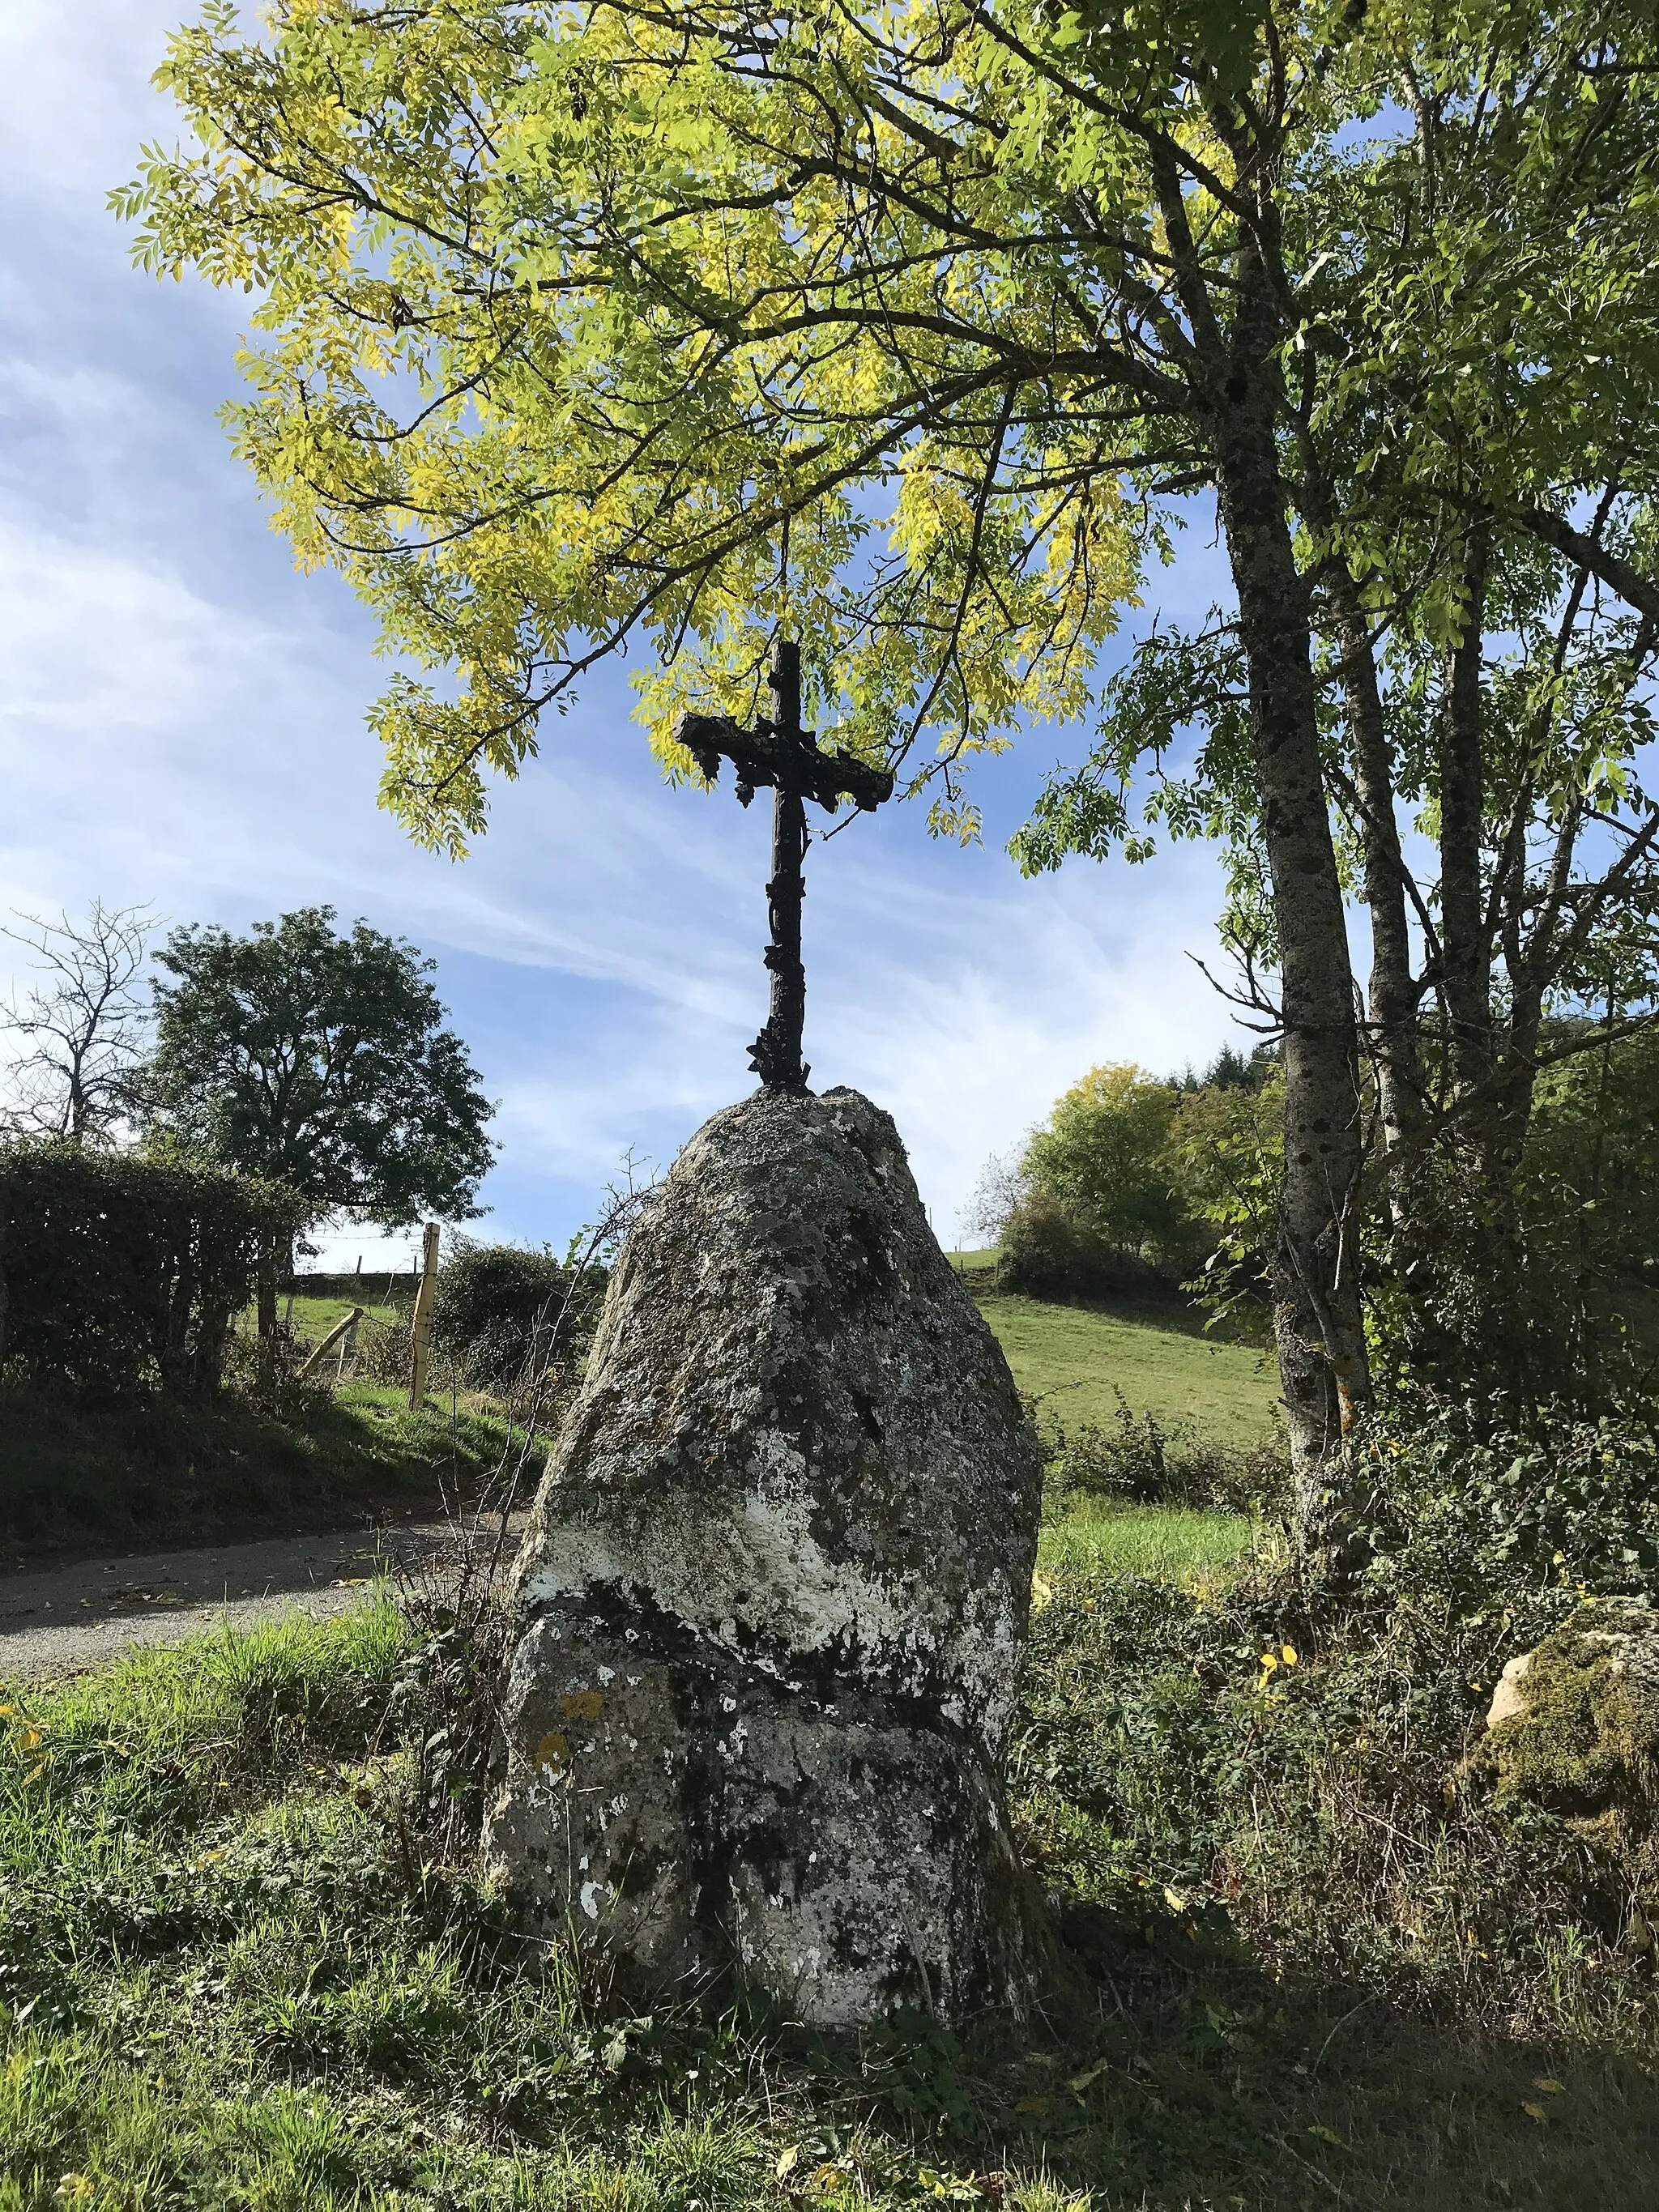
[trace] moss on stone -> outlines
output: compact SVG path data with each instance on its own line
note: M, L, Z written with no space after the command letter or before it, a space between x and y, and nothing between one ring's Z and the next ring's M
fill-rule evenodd
M1491 1781L1498 1806L1531 1805L1567 1820L1584 1840L1613 1858L1644 1899L1659 1892L1659 1613L1636 1601L1587 1603L1528 1656L1524 1671L1513 1678L1519 1704L1493 1724L1470 1759L1470 1770Z

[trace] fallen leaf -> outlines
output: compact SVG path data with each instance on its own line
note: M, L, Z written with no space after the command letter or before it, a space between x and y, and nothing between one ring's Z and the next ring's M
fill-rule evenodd
M1547 2094L1553 2095L1564 2094L1565 2086L1557 2078L1547 2076L1535 2079L1533 2087Z
M1081 2093L1109 2069L1109 2059L1102 2059L1091 2067L1069 2079L1067 2086L1074 2093Z
M1541 2123L1547 2120L1547 2116L1546 2108L1537 2102L1528 2100L1522 2102L1521 2109L1528 2115L1536 2121Z
M1329 2128L1320 2124L1310 2124L1307 2132L1317 2139L1334 2147L1346 2150L1350 2148L1344 2139Z
M775 2177L781 2181L795 2168L799 2158L800 2149L799 2143L786 2147L779 2154L775 2166Z

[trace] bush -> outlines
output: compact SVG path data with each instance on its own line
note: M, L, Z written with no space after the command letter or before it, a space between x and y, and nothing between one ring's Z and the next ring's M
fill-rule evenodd
M1069 1431L1053 1422L1041 1424L1050 1500L1060 1510L1073 1494L1118 1499L1126 1504L1159 1504L1235 1512L1275 1512L1289 1508L1290 1470L1283 1443L1266 1443L1248 1449L1228 1444L1189 1421L1163 1422L1149 1409L1136 1415L1119 1392L1118 1401L1112 1420L1105 1425L1085 1422Z
M1113 1291L1146 1287L1156 1279L1151 1269L1134 1257L1113 1249L1103 1239L1047 1194L1031 1192L1012 1208L1001 1226L1001 1282L1006 1288L1027 1295L1050 1299L1097 1296Z
M1268 1999L1280 2004L1298 1987L1340 1990L1342 2011L1378 1999L1517 2034L1581 2034L1589 2023L1633 2039L1656 2026L1650 1975L1621 1943L1627 1895L1618 1873L1563 1821L1522 1805L1500 1806L1466 1762L1504 1662L1559 1625L1573 1600L1559 1591L1457 1617L1419 1603L1346 1610L1286 1571L1258 1565L1242 1577L1185 1589L1146 1579L1082 1575L1058 1578L1033 1621L1024 1712L1011 1762L1010 1790L1018 1832L1080 1938L1096 1915L1117 1977L1134 1929L1160 1921L1196 1965L1203 1944L1242 1949L1272 1976Z
M509 1395L536 1388L551 1370L572 1368L585 1352L607 1276L601 1266L567 1267L544 1251L463 1243L440 1273L433 1328L434 1349L452 1362L466 1386Z
M261 1253L295 1233L306 1212L303 1200L281 1186L235 1174L130 1155L95 1154L64 1143L20 1146L0 1152L0 1358L25 1380L110 1395L155 1384L173 1393L216 1389L233 1319L252 1294Z
M283 1277L278 1285L278 1296L344 1300L351 1303L412 1305L420 1281L419 1273L406 1267L394 1272L378 1267L366 1272L329 1273L310 1272Z
M1605 1596L1647 1589L1659 1560L1659 1450L1654 1408L1638 1401L1619 1404L1595 1419L1559 1404L1541 1407L1525 1426L1494 1425L1488 1405L1461 1405L1415 1394L1405 1396L1352 1441L1370 1485L1370 1577L1391 1591L1457 1607L1511 1601L1555 1587Z

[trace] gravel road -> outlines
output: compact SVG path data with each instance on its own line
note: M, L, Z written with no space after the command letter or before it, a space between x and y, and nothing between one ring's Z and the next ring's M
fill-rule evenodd
M40 1675L72 1674L136 1648L176 1642L223 1622L245 1629L296 1609L318 1619L339 1615L364 1602L379 1577L440 1554L453 1540L449 1523L432 1521L336 1535L307 1536L123 1557L0 1576L0 1682Z

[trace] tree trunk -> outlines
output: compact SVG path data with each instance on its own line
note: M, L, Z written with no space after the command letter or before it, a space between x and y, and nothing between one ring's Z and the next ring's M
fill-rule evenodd
M1369 630L1353 581L1339 558L1327 583L1336 634L1360 819L1364 889L1371 928L1372 961L1368 992L1369 1039L1376 1067L1382 1132L1389 1164L1391 1212L1397 1224L1410 1210L1413 1172L1425 1139L1425 1110L1418 1024L1420 985L1413 974L1405 872L1395 808L1394 773Z
M1464 610L1462 635L1449 657L1439 746L1438 774L1440 823L1442 977L1449 1030L1449 1051L1454 1091L1462 1097L1479 1088L1492 1069L1492 944L1486 917L1481 877L1484 786L1480 680L1489 532L1484 523L1471 526L1464 547Z
M1254 379L1235 374L1216 428L1217 483L1249 667L1255 763L1280 954L1285 1089L1284 1181L1272 1267L1275 1333L1294 1471L1298 1536L1304 1548L1340 1556L1360 1499L1345 1494L1335 1462L1343 1436L1371 1395L1359 1297L1358 1209L1363 1150L1351 959L1321 763L1306 586L1297 568L1274 442L1271 372L1264 366Z
M284 1256L290 1256L290 1249L286 1239L274 1238L267 1243L260 1258L257 1286L257 1322L258 1337L267 1342L276 1336L280 1275Z

